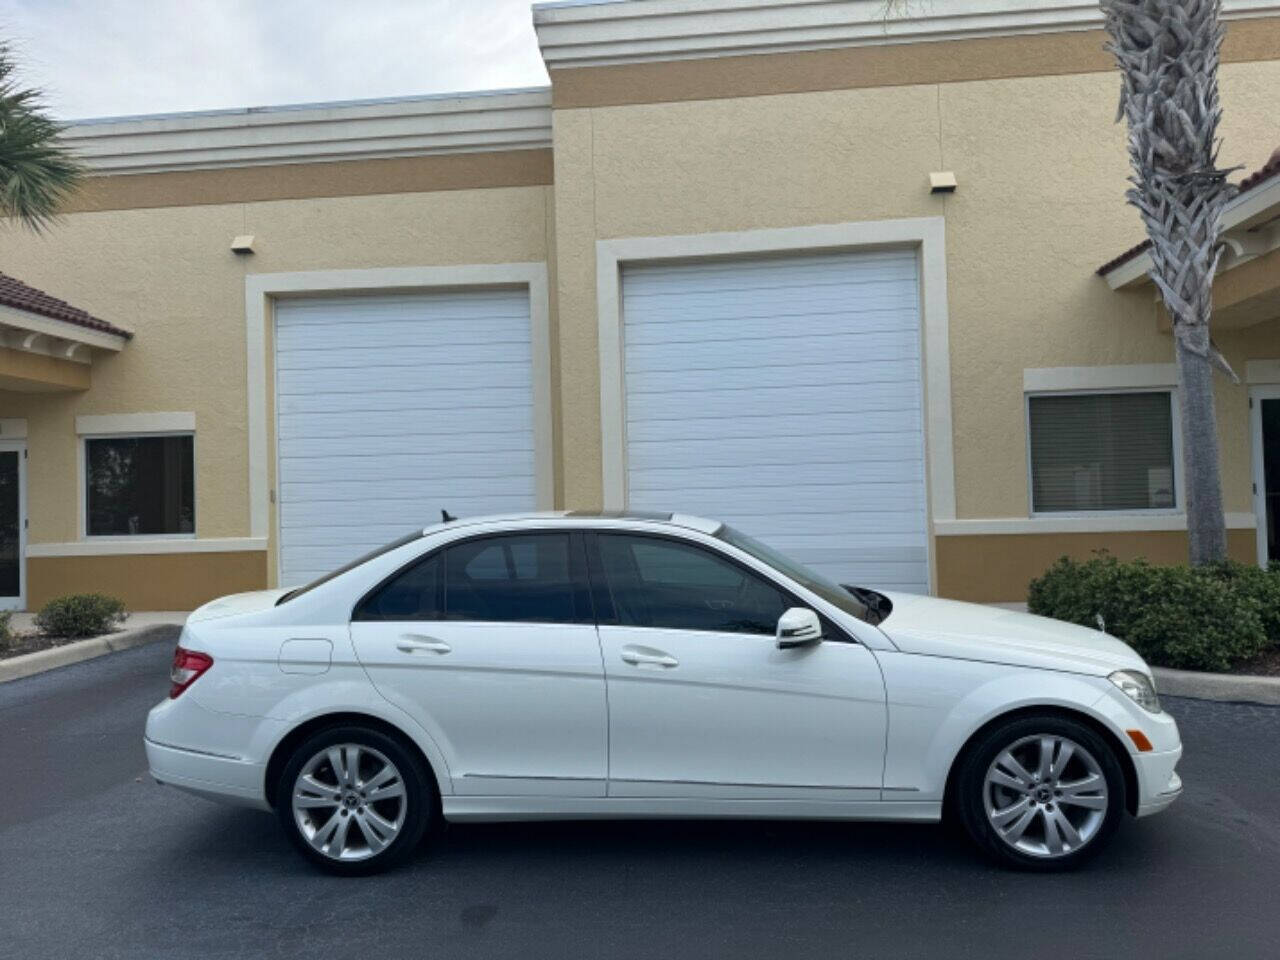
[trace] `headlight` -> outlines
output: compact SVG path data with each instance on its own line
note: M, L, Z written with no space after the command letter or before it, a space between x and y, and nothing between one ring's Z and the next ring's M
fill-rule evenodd
M1110 675L1108 679L1134 701L1146 710L1152 713L1161 713L1161 708L1153 680L1148 676L1138 671L1126 670L1120 670Z

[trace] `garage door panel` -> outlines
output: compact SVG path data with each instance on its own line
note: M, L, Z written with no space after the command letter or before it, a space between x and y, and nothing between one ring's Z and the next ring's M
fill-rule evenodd
M910 376L918 369L919 359L888 359L869 362L862 358L842 362L831 361L794 364L771 362L762 357L761 364L755 367L739 366L736 359L729 365L717 369L708 358L707 365L693 371L657 372L637 372L629 374L631 392L635 394L681 392L719 392L735 389L752 392L773 389L790 389L798 383L821 383L831 388L862 385ZM698 389L687 389L691 382L706 382L706 386ZM690 373L708 374L709 383L702 377L690 377ZM775 360L789 358L788 354L775 354ZM761 403L767 403L769 394L760 394Z
M388 432L384 434L373 433L366 436L360 447L360 456L389 456L402 454L406 450L424 451L436 458L462 453L488 452L497 444L507 444L512 450L521 451L527 442L530 425L521 424L521 428L510 430L454 433L441 435L429 432L415 433L411 424L399 434ZM349 454L351 449L350 439L345 437L320 437L296 436L292 439L280 441L279 449L281 458L322 456L340 458Z
M427 479L509 476L532 470L520 470L531 460L532 446L507 450L483 451L439 455L431 452L387 454L383 455L355 453L337 457L279 457L281 473L294 482L329 482L336 479L378 481L384 478Z
M450 477L436 478L429 496L424 495L422 477L384 478L379 483L380 501L404 501L404 511L412 511L414 502L423 503L427 515L438 517L439 509L466 495L481 499L504 496L525 500L534 486L533 474L504 474L491 477L459 478ZM334 479L316 483L282 483L280 487L281 509L290 504L329 503L347 503L364 497L369 490L366 481Z
M841 365L848 360L826 360L827 356L857 357L859 362L894 360L918 361L920 353L917 331L903 330L869 333L861 336L849 334L814 335L809 333L748 340L734 340L731 351L727 351L724 342L696 342L682 341L685 345L678 358L672 359L670 345L661 343L632 346L629 355L630 373L670 372L684 370L751 368L769 365L791 369Z
M782 415L820 417L832 413L856 413L869 410L919 410L919 399L908 384L885 382L880 384L841 385L839 389L826 385L779 387L762 389L744 388L729 390L686 390L644 395L641 406L628 389L628 424L656 420L679 420L693 412L701 416L734 417L758 409L773 410Z
M533 509L536 497L533 439L532 355L528 296L519 290L367 297L306 298L283 301L276 306L276 414L281 580L291 584L314 577L411 529L437 520L443 507L459 515Z
M820 433L807 436L762 440L753 438L635 443L629 445L632 469L639 473L649 469L663 469L672 462L696 462L706 469L718 469L722 480L739 482L748 480L755 469L773 464L792 465L794 479L836 482L846 479L849 462L849 446L856 446L860 463L891 461L901 464L919 454L919 437L904 433L885 434L860 439L856 444L846 438L842 441ZM905 471L908 479L913 471ZM810 430L818 426L810 423Z
M439 521L441 509L447 509L455 516L474 516L492 513L510 513L527 509L527 493L509 493L504 489L488 495L474 493L465 484L444 485L437 492L438 502L424 509L422 503L422 492L418 488L412 496L400 497L383 495L375 503L365 504L358 513L348 510L350 500L338 499L294 500L281 505L280 524L282 529L307 529L315 527L357 527L363 525L395 525L424 526ZM414 516L406 515L411 511L419 511Z
M528 364L521 349L512 350L512 342L500 341L481 344L393 344L395 350L388 350L386 346L353 346L293 351L282 357L276 367L281 371L358 369L365 371L401 367L413 367L421 371L423 376L446 376L456 372L453 368L478 364L501 363Z
M807 514L830 514L833 489L837 494L848 482L842 479L839 483L809 483L798 481L787 485L783 494L778 487L751 485L735 490L733 506L738 515L771 515L784 503L789 517L798 517ZM651 498L655 501L677 496L684 510L693 515L726 520L722 513L725 507L724 498L720 488L684 489L677 491L654 491ZM893 481L879 483L873 495L886 511L909 511L918 507L923 485ZM643 492L632 500L637 504L651 495ZM654 501L646 509L660 509Z
M280 396L307 395L319 392L364 394L377 391L414 391L427 396L433 393L450 393L452 388L484 390L487 385L497 382L506 386L531 387L531 373L526 359L507 362L450 365L426 364L419 367L393 365L351 366L336 368L279 370L277 382Z
M281 415L299 413L349 413L398 411L406 409L448 410L456 416L461 411L473 412L481 410L509 409L529 400L530 392L526 387L496 386L423 393L423 390L382 390L354 396L349 393L337 393L307 394L277 397L277 410Z
M928 590L928 548L925 491L918 274L913 252L884 251L871 254L842 254L657 265L623 269L623 305L628 501L633 508L684 511L718 517L839 579L901 589Z
M650 302L639 302L627 296L628 321L651 322L659 325L682 322L670 316L676 311L682 320L697 321L719 321L740 318L749 320L769 318L798 319L810 316L837 316L854 317L890 310L900 310L914 302L891 298L892 284L868 284L861 287L832 286L816 291L800 300L782 299L775 303L763 302L762 295L768 291L739 291L684 294L650 298ZM857 306L851 306L851 300L860 296L865 296Z
M815 429L814 418L808 414L788 415L784 414L753 413L737 416L711 417L691 417L669 421L649 420L628 423L627 434L630 443L667 442L686 440L715 440L729 438L756 438L762 440L798 436ZM852 438L860 438L895 432L901 429L903 410L876 410L857 413L832 413L823 417L820 428L827 433Z
M653 494L669 497L683 490L707 489L724 491L728 480L725 469L708 470L699 465L680 466L633 471L629 487L631 506L643 509L669 510L679 508L679 504L653 502ZM847 466L838 481L832 481L828 486L859 485L865 482L903 482L904 467L900 462L886 461L860 461ZM746 468L750 471L751 486L761 488L788 488L812 482L810 476L789 465L753 465ZM832 497L839 498L841 493L833 488Z
M675 320L668 322L651 321L628 329L628 347L670 343L715 343L719 344L748 345L762 339L775 342L779 339L778 316L763 314L759 316L728 316L718 319L700 319L696 324ZM852 319L867 333L886 333L905 332L918 336L915 307L899 309L887 309L854 313L846 309L822 313L806 312L803 317L803 330L806 335L839 335L847 332Z

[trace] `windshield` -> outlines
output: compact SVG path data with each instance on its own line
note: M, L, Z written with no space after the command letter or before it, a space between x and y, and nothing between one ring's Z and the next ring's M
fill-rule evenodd
M780 552L724 524L716 534L718 538L762 561L841 610L869 623L877 623L883 618L849 589L842 586Z
M276 601L277 606L306 593L335 578L375 558L423 537L423 530L418 529L359 557L323 576L284 594Z

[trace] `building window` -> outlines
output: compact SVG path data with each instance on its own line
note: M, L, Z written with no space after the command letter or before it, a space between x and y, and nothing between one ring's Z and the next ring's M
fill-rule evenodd
M1028 400L1032 513L1112 511L1173 510L1176 506L1172 397L1168 391L1029 396Z
M86 534L91 536L186 535L194 534L194 437L186 434L180 435L89 438L85 440L86 494Z

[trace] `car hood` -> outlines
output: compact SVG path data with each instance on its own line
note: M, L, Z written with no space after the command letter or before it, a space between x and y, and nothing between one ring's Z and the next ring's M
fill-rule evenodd
M273 589L235 594L221 597L199 607L188 616L188 623L212 620L242 614L258 612L274 607L280 598L287 593L289 589Z
M1127 644L1098 630L1007 609L908 594L887 593L893 605L891 614L878 627L905 653L990 662L1105 676L1119 669L1136 669L1151 675L1146 663Z

